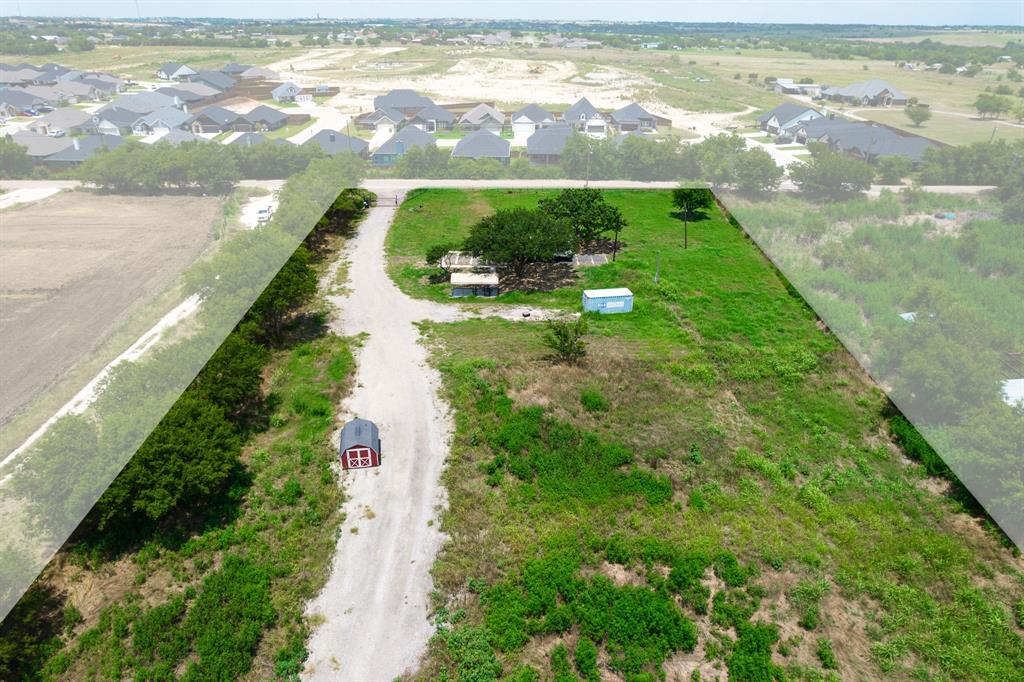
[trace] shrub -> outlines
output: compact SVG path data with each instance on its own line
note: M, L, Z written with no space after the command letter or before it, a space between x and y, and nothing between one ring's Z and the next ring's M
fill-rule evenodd
M237 679L249 670L254 653L264 628L275 620L276 614L270 602L269 575L266 569L238 556L227 556L221 569L207 576L203 583L203 588L185 619L184 631L190 635L198 659L189 665L181 679L188 681L215 679Z
M819 622L820 606L820 601L829 589L829 583L823 579L814 581L805 579L798 582L789 595L790 601L800 614L798 624L805 629L812 630L816 628Z
M781 677L781 671L771 661L772 646L779 640L778 628L772 624L761 624L741 623L737 628L738 637L732 652L726 659L730 682L771 682Z
M714 557L714 568L715 574L725 582L728 587L740 587L746 582L748 574L747 570L741 566L736 558L731 552L725 551L721 551Z
M834 653L831 641L827 638L818 638L816 654L823 667L829 670L838 670L838 662Z
M439 633L438 637L445 645L448 657L455 669L454 679L476 682L495 682L501 674L502 668L488 642L487 634L483 628L475 627L466 627Z
M586 637L580 637L577 643L574 653L575 666L577 670L587 682L598 682L600 676L597 666L597 648L593 641Z
M546 334L543 339L544 345L551 349L556 361L568 364L578 364L587 355L586 344L584 337L589 329L585 318L581 317L573 322L558 320L549 320Z
M610 406L609 402L597 389L583 389L581 392L580 401L585 410L589 412L604 412L608 410Z
M702 583L706 570L712 563L711 557L704 552L692 551L685 554L673 563L668 578L668 584L670 589L679 594L683 601L700 614L707 613L710 589Z
M578 680L572 672L567 649L564 643L559 643L552 652L551 657L551 667L554 682L575 682Z

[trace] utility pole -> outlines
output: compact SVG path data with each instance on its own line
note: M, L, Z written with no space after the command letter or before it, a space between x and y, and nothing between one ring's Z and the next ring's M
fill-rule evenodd
M589 186L590 169L591 165L592 147L592 143L588 140L587 164L586 167L585 188Z

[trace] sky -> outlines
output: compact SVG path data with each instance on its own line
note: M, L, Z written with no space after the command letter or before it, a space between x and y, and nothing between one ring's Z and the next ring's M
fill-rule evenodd
M0 15L49 16L146 17L168 16L191 17L265 18L280 19L322 17L331 18L449 18L567 20L600 20L775 23L834 23L940 25L999 25L1024 26L1024 0L640 0L315 0L0 0Z

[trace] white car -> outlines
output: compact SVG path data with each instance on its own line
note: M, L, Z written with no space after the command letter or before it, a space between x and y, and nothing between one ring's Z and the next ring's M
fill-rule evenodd
M268 206L258 209L257 214L257 223L262 224L268 223L273 213L272 207Z
M65 135L65 131L61 129L52 129L47 132L47 136L55 138L63 137Z

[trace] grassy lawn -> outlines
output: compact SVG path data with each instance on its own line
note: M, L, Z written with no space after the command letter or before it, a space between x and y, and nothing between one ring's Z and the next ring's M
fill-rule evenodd
M265 138L272 139L281 139L288 138L309 127L317 120L311 117L309 120L301 124L287 125L272 131L262 133Z
M434 568L441 635L433 641L423 679L494 679L499 673L525 680L549 670L595 679L610 672L629 679L718 677L728 670L733 679L879 679L1011 679L1024 665L1024 638L1012 611L1024 595L1022 564L942 494L930 492L922 468L905 460L887 438L884 397L740 230L715 211L690 226L690 250L681 250L681 231L667 192L615 191L606 195L630 220L618 262L584 271L580 286L629 286L636 295L634 313L591 318L588 359L578 368L547 361L541 326L492 319L427 327L455 416L456 434L445 478L451 506L442 523L451 537ZM461 237L475 219L500 206L533 206L544 192L429 190L409 197L388 240L389 269L401 287L414 295L438 297L406 269L434 239ZM578 311L578 287L534 297L546 304ZM660 284L653 281L660 253Z
M995 139L1017 140L1024 139L1024 127L1012 125L1006 120L986 120L974 117L966 117L933 112L933 117L919 128L914 126L900 109L866 110L857 112L857 115L948 144L957 145L988 141L992 136L995 128Z

